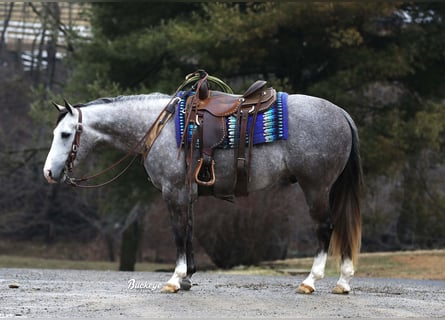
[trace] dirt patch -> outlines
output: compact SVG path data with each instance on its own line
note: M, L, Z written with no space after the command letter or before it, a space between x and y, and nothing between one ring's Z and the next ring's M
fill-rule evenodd
M138 317L153 318L207 319L214 318L293 318L297 317L310 318L400 318L415 317L419 318L444 317L445 281L434 281L378 278L355 278L352 282L353 291L348 295L334 295L330 293L338 278L329 277L317 282L317 290L311 295L303 295L295 293L296 287L304 278L300 276L264 276L221 274L206 272L198 272L193 278L193 286L189 292L181 291L176 294L162 294L159 290L172 273L156 272L134 272L26 269L0 269L0 318L16 317L63 318L134 318ZM131 285L132 281L145 284L134 289ZM12 283L17 285L13 288L8 287Z

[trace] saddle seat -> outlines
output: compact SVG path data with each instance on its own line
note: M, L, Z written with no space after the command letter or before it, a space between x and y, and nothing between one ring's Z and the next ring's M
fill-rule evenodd
M260 102L258 113L270 107L276 97L275 89L270 88L266 89L261 92L266 83L266 81L259 80L252 84L249 88L243 95L230 94L219 91L209 91L207 98L203 99L199 98L199 104L197 107L198 111L203 110L210 112L213 116L220 117L225 117L236 113L240 104L245 108L246 107L251 108ZM198 93L200 98L202 95ZM259 99L261 95L261 100Z

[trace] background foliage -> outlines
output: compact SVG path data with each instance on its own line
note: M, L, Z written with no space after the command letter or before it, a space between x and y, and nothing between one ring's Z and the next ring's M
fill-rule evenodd
M64 62L69 76L58 92L44 87L36 91L33 114L42 114L50 94L67 96L72 103L82 102L102 96L159 91L172 93L185 75L199 68L223 79L240 92L256 79L263 78L279 90L323 97L345 108L353 117L359 126L366 190L364 197L364 250L378 250L443 247L445 243L444 149L445 143L445 44L444 31L445 5L439 2L423 3L388 2L366 3L361 2L347 3L340 2L300 3L286 2L264 3L94 3L90 12L93 36L89 41L73 38L74 48ZM284 191L280 204L269 200L257 208L246 200L240 200L238 206L228 206L206 199L199 203L197 215L197 237L212 260L220 266L230 266L242 263L249 264L265 259L308 254L313 247L309 240L305 206L296 189ZM95 195L78 193L75 201L80 206L74 214L62 206L55 206L60 195L45 189L50 222L61 226L51 215L88 216L96 226L91 233L100 231L110 239L117 221L124 226L128 213L142 206L149 217L145 226L147 243L161 238L159 229L166 224L162 205L153 208L153 191L148 191L142 174L137 168L120 183ZM22 209L11 209L11 200L4 198L1 218L6 224L24 214ZM88 166L96 167L102 163L109 163L117 155L108 152ZM36 145L46 147L49 140L49 128L39 125L44 137ZM246 221L256 220L255 230L248 231ZM6 141L1 140L3 150L14 150ZM14 156L5 154L1 162L10 163ZM28 231L20 229L19 235L33 236ZM264 199L265 194L253 195L252 199ZM8 85L17 87L12 80L3 78ZM67 193L63 187L54 189L59 193ZM6 87L2 85L2 96L6 96ZM31 205L28 212L35 212L35 206ZM43 123L41 119L34 118L35 123ZM205 212L210 216L203 216L198 212ZM52 118L46 112L44 119ZM2 180L8 173L2 171ZM256 239L260 233L265 239ZM34 157L37 167L40 160Z

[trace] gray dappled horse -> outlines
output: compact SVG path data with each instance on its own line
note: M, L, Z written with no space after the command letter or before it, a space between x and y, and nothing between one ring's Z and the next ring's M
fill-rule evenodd
M287 101L289 130L288 139L254 146L252 151L249 192L274 186L298 182L303 190L312 217L315 223L319 246L309 275L296 290L301 293L312 293L315 289L315 281L323 278L328 251L341 259L341 271L339 280L333 290L334 293L348 293L361 240L361 217L359 205L359 196L361 180L361 169L357 128L349 115L342 109L324 99L298 94L290 94ZM127 152L141 139L170 100L170 95L156 94L125 96L97 100L73 107L68 104L63 108L59 106L60 113L52 144L42 172L49 183L54 183L65 178L66 164L72 160L75 164L82 159L100 143L106 143ZM187 290L191 288L191 277L195 271L192 243L193 213L193 203L198 197L196 184L187 183L187 170L183 154L178 161L178 150L175 140L175 121L169 121L161 132L144 161L145 169L153 185L160 190L169 210L177 249L176 267L172 276L164 286L162 292L176 292L180 289ZM235 169L233 164L234 150L216 150L214 157L216 163L215 172L217 179L214 189L216 194L225 194L233 184ZM76 141L76 156L73 160L71 150ZM79 120L80 110L83 116ZM142 148L136 151L143 153Z

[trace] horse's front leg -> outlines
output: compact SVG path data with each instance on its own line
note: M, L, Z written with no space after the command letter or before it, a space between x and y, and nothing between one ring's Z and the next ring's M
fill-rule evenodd
M164 286L161 291L165 293L176 293L179 289L188 290L191 288L191 277L195 271L192 241L193 217L193 206L188 191L179 191L175 192L165 192L163 195L170 213L171 222L174 234L177 251L176 267L172 276Z

